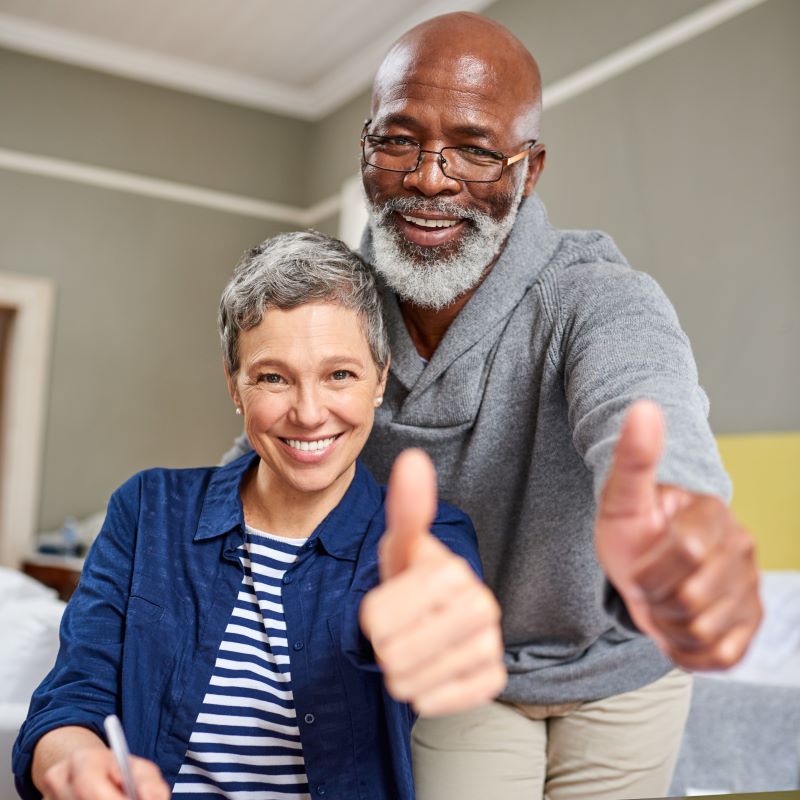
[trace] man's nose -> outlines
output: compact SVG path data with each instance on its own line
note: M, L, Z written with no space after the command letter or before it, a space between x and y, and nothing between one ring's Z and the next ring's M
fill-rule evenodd
M406 189L414 189L426 196L434 196L442 193L457 194L462 188L461 182L445 175L443 169L443 160L441 154L422 150L420 163L416 170L405 174L403 184Z
M316 386L299 386L296 391L295 398L289 413L289 418L292 423L304 428L311 429L317 428L326 421L328 414L327 408L320 388Z

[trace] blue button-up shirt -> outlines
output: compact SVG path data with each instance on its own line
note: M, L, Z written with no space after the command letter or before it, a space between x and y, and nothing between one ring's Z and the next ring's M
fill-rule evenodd
M29 776L35 742L47 731L65 725L83 725L103 737L103 717L114 712L121 717L132 752L157 763L171 786L181 766L243 575L237 550L244 538L244 520L239 490L243 474L259 457L251 453L224 467L182 470L153 469L134 476L112 495L105 524L87 559L79 586L63 614L61 646L54 668L37 689L13 752L14 772L22 798L40 797ZM377 543L385 527L384 511L385 489L377 485L364 466L357 462L356 475L340 503L317 528L283 578L283 603L291 654L292 687L311 794L344 800L414 797L409 736L414 717L410 709L387 695L369 645L358 628L358 609L363 595L378 583ZM480 572L476 537L467 515L441 503L432 532Z

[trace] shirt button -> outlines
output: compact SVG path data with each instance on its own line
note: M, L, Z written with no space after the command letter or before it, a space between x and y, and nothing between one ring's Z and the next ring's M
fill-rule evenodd
M313 548L315 543L313 541L310 541L306 542L303 549L307 551L312 549Z
M320 785L316 787L316 793L321 796L325 795L326 793L326 788L324 785Z
M308 724L313 724L315 721L315 717L312 713L307 713L304 717L304 721Z
M295 641L293 645L293 649L296 651L301 651L304 647L304 643L301 641Z
M282 579L282 583L285 585L290 584L292 581L292 577L289 575L284 575Z

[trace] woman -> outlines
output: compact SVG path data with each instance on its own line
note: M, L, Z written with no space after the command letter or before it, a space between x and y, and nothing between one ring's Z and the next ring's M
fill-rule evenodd
M356 459L367 438L384 389L389 359L379 299L370 271L341 243L312 232L280 235L245 255L221 298L219 321L228 389L255 451L222 468L147 471L131 478L111 497L107 519L86 563L81 583L65 613L57 665L35 693L14 752L14 770L22 797L123 797L119 775L101 732L105 715L119 713L134 754L134 773L141 799L175 796L273 797L412 798L409 735L414 713L388 695L357 620L361 599L378 581L377 544L385 525L383 492ZM441 504L432 531L478 572L477 544L467 516Z

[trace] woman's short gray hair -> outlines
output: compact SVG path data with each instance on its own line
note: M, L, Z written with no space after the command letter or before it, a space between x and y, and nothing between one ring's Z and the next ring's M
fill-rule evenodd
M388 362L389 346L383 319L381 298L372 272L362 259L342 242L313 230L281 234L266 240L243 255L222 295L219 308L218 325L226 368L232 377L239 369L238 341L240 333L259 325L268 308L289 309L308 303L321 302L337 303L356 312L361 320L371 353L378 370L382 372Z

